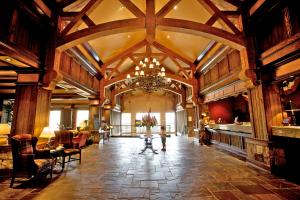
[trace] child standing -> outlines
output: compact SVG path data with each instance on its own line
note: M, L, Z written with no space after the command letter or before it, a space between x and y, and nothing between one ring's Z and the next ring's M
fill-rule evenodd
M160 150L165 151L166 151L166 138L167 134L166 136L165 126L163 124L161 127L161 135L162 147L164 147Z

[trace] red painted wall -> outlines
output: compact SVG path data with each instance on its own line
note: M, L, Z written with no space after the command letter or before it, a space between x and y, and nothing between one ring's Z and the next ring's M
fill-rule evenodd
M215 120L216 123L218 120L218 118L222 118L222 123L233 123L236 116L239 116L239 120L242 121L250 121L250 119L248 107L248 102L240 95L236 97L231 97L214 102L212 102L208 104L208 108L210 116L210 119Z
M222 123L233 123L234 119L232 111L232 107L233 99L231 98L226 98L228 99L224 99L214 102L212 102L208 104L208 108L210 116L210 119L215 120L217 123L218 119L218 118L222 118Z

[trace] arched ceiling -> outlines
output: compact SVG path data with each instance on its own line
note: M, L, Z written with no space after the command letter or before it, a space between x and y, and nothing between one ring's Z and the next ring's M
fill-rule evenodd
M87 59L103 76L106 82L104 85L110 85L122 81L127 73L132 72L135 65L146 56L157 58L166 68L168 73L174 81L178 81L188 85L192 82L193 74L197 68L198 58L205 52L209 46L218 46L227 45L234 48L243 48L244 44L242 31L239 25L239 10L240 0L122 0L77 0L72 2L64 8L60 16L62 21L61 36L57 48L61 50L65 50L77 47Z

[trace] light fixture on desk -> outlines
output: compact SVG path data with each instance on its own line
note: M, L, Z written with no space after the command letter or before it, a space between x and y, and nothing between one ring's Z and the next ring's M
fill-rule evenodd
M46 147L51 148L52 145L51 144L52 139L56 137L55 136L54 130L49 127L44 127L41 134L40 134L39 138L48 139L46 146Z
M135 69L134 74L131 78L131 74L127 74L127 81L130 88L139 88L145 91L146 92L152 92L166 87L171 83L171 79L170 78L166 78L166 72L164 67L160 65L160 63L156 58L150 59L149 60L147 57L145 58L139 62L139 65L135 66Z
M2 137L4 138L3 143L4 141L5 145L8 145L8 136L10 133L11 127L8 125L10 124L2 123L0 125L0 135L1 139ZM0 141L2 142L2 138Z

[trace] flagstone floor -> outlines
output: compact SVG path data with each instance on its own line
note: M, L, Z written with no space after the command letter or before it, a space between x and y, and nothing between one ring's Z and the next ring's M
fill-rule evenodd
M20 184L16 183L12 189L9 188L9 179L3 179L0 183L0 199L15 199L58 200L104 199L176 199L214 200L212 199L233 200L241 199L245 200L256 199L278 200L282 199L291 200L300 200L300 186L247 166L246 163L208 146L200 146L182 136L167 138L167 152L159 151L159 155L147 150L144 154L138 154L143 146L143 141L137 138L113 138L103 144L95 144L83 150L82 162L81 166L77 162L69 163L63 173L55 173L52 181L46 180L33 186L27 183ZM154 145L156 149L161 149L160 138L154 140Z

